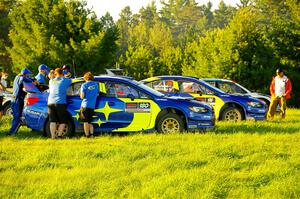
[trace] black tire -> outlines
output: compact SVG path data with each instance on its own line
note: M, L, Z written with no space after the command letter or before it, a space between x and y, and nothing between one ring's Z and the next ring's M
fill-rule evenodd
M74 136L75 130L73 122L70 120L69 120L66 126L66 128L64 132L63 137L70 137ZM50 126L50 122L48 118L44 128L44 136L51 138Z
M6 103L8 104L4 105L3 110L3 114L8 116L12 116L12 112L11 103Z
M244 119L243 116L242 112L239 108L233 107L229 107L227 108L223 111L222 112L221 116L221 120L226 121L231 121L236 122L240 121Z
M174 113L168 113L159 118L159 119L156 126L158 133L166 133L183 132L184 130L184 123L181 117L178 115Z

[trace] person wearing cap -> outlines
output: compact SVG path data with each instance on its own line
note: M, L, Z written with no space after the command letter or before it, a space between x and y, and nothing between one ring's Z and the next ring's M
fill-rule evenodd
M12 114L13 118L11 127L7 135L12 135L17 132L21 124L21 118L23 110L24 105L24 101L26 94L27 93L23 90L24 86L24 82L32 82L32 80L30 77L31 73L32 74L30 70L26 68L22 69L20 74L15 77L13 85L13 98L11 102Z
M39 84L45 84L46 82L46 76L48 72L48 68L45 64L41 64L38 68L39 72L35 77Z
M92 137L93 135L94 129L92 124L91 123L93 119L94 111L96 103L97 96L99 93L99 87L97 82L92 81L94 78L91 72L86 72L83 77L85 81L86 82L82 84L80 91L80 96L82 100L80 111L80 120L83 122L85 135L87 137Z
M69 115L69 114L67 110L67 90L69 86L70 86L72 82L70 78L65 78L63 74L63 70L60 68L56 68L54 71L55 78L50 79L49 84L48 110L50 125L50 130L52 139L58 138L62 138L63 136L63 132L68 121ZM56 135L56 131L57 129L57 133Z
M69 78L74 78L74 77L70 71L70 65L66 64L62 67L62 68L64 76L64 77Z
M276 111L276 108L279 103L280 106L280 113L281 119L284 119L286 114L286 100L288 100L292 97L290 95L292 91L292 85L290 80L284 75L284 71L280 68L276 70L276 76L272 81L270 85L271 102L270 103L269 109L267 115L268 120L272 120Z

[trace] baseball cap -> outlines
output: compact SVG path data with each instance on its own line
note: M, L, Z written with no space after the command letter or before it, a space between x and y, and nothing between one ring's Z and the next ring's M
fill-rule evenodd
M48 70L48 68L45 64L41 64L38 68L38 70Z
M32 74L32 73L29 69L25 68L21 70L21 74L23 75Z

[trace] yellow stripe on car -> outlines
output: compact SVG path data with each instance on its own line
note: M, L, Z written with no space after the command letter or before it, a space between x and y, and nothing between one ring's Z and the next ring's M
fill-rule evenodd
M118 99L124 102L126 107L126 103L150 103L150 112L136 112L132 114L134 114L132 122L126 127L117 129L113 131L130 131L145 130L155 128L155 122L158 115L161 110L159 106L154 101L146 99L135 99L133 102L131 99L125 98L120 98Z

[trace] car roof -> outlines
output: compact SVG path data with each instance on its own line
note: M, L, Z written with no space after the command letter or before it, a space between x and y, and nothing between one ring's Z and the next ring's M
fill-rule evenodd
M231 82L232 84L233 81L228 79L224 79L214 78L202 78L202 80L207 81L221 82Z
M133 79L129 77L125 76L116 76L104 75L100 75L98 76L94 76L94 80L114 80L129 81L129 82L133 81ZM83 77L80 77L72 79L72 83L73 82L83 81Z

